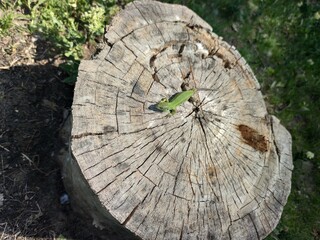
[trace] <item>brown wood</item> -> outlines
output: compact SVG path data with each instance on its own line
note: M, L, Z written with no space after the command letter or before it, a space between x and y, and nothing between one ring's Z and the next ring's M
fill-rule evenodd
M268 115L259 84L251 69L236 49L211 32L211 27L187 7L151 1L134 1L118 14L107 28L106 39L108 43L95 59L81 62L74 97L70 155L64 166L65 181L75 202L81 206L81 210L93 217L96 224L122 234L121 239L133 239L128 230L143 239L262 239L274 229L278 222L290 191L292 169L291 136L275 116ZM171 117L155 109L155 105L163 98L194 87L198 90L192 98L177 109L177 113Z

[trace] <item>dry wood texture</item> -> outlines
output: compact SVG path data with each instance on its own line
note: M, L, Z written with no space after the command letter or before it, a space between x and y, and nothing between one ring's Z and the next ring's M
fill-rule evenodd
M290 135L275 117L268 115L259 85L252 71L236 49L211 32L211 27L187 7L150 1L134 1L118 14L107 28L107 45L94 60L82 61L75 90L71 142L72 158L68 159L69 168L66 178L72 185L80 200L86 206L82 209L92 215L97 223L109 228L125 228L143 239L261 239L271 232L278 222L290 191L292 164ZM165 97L169 98L179 92L193 88L198 89L192 98L177 108L177 113L171 116L156 109L155 104Z

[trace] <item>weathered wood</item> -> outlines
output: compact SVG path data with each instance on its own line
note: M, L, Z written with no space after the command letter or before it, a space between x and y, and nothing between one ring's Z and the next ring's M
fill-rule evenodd
M187 7L150 1L134 1L118 14L107 28L106 40L108 44L95 59L81 62L74 98L70 156L65 166L65 180L70 189L77 193L78 202L86 213L91 215L100 226L112 229L127 229L143 239L262 239L274 229L279 220L290 190L292 164L290 135L277 119L267 113L259 84L251 69L236 49L211 32L211 27ZM198 89L193 97L177 109L177 113L171 117L156 110L154 106L164 97L168 98L178 92L193 88ZM127 233L128 240L135 235Z

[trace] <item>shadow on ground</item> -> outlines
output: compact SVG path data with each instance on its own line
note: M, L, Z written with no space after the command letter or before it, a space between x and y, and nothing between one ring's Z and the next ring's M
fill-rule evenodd
M98 239L102 232L91 226L91 221L77 215L71 208L70 204L61 204L60 197L65 191L63 185L57 160L58 153L64 144L59 138L59 132L65 120L65 116L71 108L73 93L73 87L62 83L59 76L61 74L58 68L48 65L40 65L16 66L6 70L0 70L0 203L0 239L17 239L21 238L34 239L51 239L59 237L75 239Z

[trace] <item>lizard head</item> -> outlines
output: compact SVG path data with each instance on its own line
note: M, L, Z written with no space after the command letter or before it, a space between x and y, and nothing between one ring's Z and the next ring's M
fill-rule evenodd
M161 111L166 111L170 110L168 108L168 104L169 100L166 98L162 98L159 103L156 104L156 108Z

